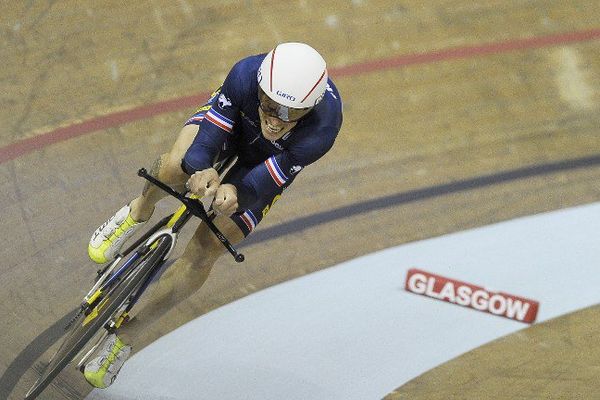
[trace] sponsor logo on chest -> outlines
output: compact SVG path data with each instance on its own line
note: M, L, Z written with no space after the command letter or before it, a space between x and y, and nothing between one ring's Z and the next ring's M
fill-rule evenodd
M252 119L242 111L240 114L244 120L254 127L257 128L259 127L259 122Z
M283 146L282 146L278 143L275 141L270 141L274 147L275 147L279 150L283 151L284 150Z

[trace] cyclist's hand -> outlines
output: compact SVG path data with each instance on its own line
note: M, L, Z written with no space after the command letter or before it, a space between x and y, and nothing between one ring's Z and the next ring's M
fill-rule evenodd
M235 212L238 208L237 195L237 189L234 185L230 184L223 184L219 186L216 192L215 199L213 204L213 208L219 213L224 215L229 216Z
M213 168L209 168L204 170L194 173L187 182L186 186L190 192L201 197L207 196L211 196L215 194L220 184L220 180L217 171Z

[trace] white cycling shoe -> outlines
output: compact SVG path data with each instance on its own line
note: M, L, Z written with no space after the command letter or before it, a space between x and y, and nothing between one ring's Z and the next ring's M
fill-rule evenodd
M124 363L128 359L131 352L131 346L125 344L115 333L108 335L104 342L98 356L85 365L83 372L85 378L93 387L104 389L111 385L115 380Z
M103 264L113 260L120 250L126 240L130 238L145 222L137 222L131 216L131 210L129 204L122 208L112 217L95 231L89 243L88 250L89 257L95 262L99 264Z

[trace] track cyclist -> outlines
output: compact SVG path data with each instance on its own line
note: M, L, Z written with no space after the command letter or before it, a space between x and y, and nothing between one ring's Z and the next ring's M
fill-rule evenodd
M214 92L208 102L187 120L170 151L157 159L150 171L151 175L181 191L185 189L199 196L215 196L212 206L216 213L214 223L232 243L238 243L251 233L303 168L319 159L331 149L342 125L342 102L336 87L328 76L325 60L314 48L302 43L282 43L268 53L245 58L235 64L220 88ZM85 365L84 376L91 385L104 389L112 383L131 352L131 343L136 331L148 331L154 321L198 290L205 282L212 267L225 250L204 224L200 224L181 257L162 274L154 291L147 295L137 316L119 328L118 332L109 335L100 347L98 355ZM89 257L97 263L108 263L117 255L124 242L152 216L155 204L166 194L147 182L140 196L134 199L94 232L88 247ZM213 166L214 162L236 154L237 161L221 181Z

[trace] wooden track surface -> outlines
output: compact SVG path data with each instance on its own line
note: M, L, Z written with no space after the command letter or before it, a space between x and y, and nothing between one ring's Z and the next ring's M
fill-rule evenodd
M493 50L490 44L599 29L600 4L588 1L441 1L431 4L418 1L235 1L205 2L156 0L143 2L100 1L89 3L70 1L9 2L0 16L2 68L0 72L0 146L7 146L83 120L157 102L210 91L219 85L233 63L246 55L267 51L279 41L308 41L323 53L331 69L349 67L350 72L334 78L345 102L344 127L334 148L323 160L306 169L258 229L256 236L310 215L381 198L523 168L600 155L600 41L596 39L522 47L509 51ZM111 127L42 148L0 164L0 260L0 343L0 398L21 399L48 354L32 359L38 349L48 349L40 335L71 311L88 286L95 267L87 260L86 245L92 231L143 187L134 172L168 149L183 121L193 111L192 107ZM396 200L369 212L348 212L346 216L246 246L247 263L242 267L227 259L220 260L203 289L184 306L164 318L162 334L199 315L255 291L379 249L527 215L600 200L600 164L586 166L447 192L437 189L415 201ZM390 398L520 398L535 399L588 397L600 389L594 358L577 359L571 354L598 353L597 335L588 334L600 320L596 307L539 325L485 346L434 370L390 394ZM362 74L356 64L413 54L482 46L465 56L405 65L383 65ZM89 390L74 370L66 370L41 399L79 399ZM552 341L554 351L537 351L536 343ZM157 215L169 212L174 203L167 201L159 206ZM568 377L557 384L556 370ZM502 365L502 374L495 374L495 363ZM461 388L473 389L463 396Z
M497 340L485 346L465 354L435 369L412 381L385 397L386 400L405 399L474 399L495 398L518 399L596 399L598 395L598 387L590 382L597 381L599 349L597 345L590 346L590 343L598 343L599 337L597 322L600 317L600 308L596 306L543 323L535 325L531 328Z

